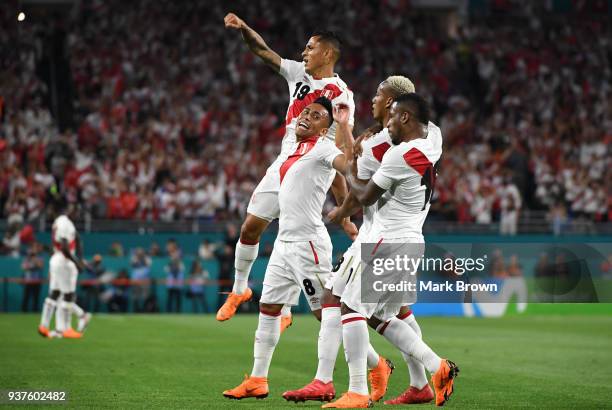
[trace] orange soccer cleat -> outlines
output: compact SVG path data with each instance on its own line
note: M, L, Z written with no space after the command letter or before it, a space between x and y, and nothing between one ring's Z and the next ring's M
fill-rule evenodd
M252 297L252 290L249 288L247 288L244 293L240 295L232 292L228 295L228 297L217 313L216 318L219 321L225 321L230 319L234 316L237 309L242 303L249 301Z
M300 402L311 401L332 401L335 397L335 389L332 381L325 383L315 378L312 382L300 389L283 393L282 397L288 401Z
M42 325L39 325L38 329L38 333L43 337L45 338L49 338L49 329Z
M281 334L289 327L292 325L292 315L290 314L286 316L281 316L280 330Z
M459 372L459 368L452 362L450 360L442 359L440 367L437 372L433 374L431 379L434 386L437 406L443 406L449 399L453 392L454 379Z
M371 369L368 376L371 389L371 398L373 402L378 402L386 393L390 376L394 369L393 363L389 360L379 355L379 363L375 368Z
M78 332L71 328L69 328L62 333L63 338L71 338L75 339L82 338L82 334Z
M245 398L254 397L257 399L262 399L267 397L269 392L267 378L263 377L254 377L246 375L244 381L238 386L232 389L223 392L224 396L230 399L240 400Z
M339 399L334 402L329 403L322 406L322 408L368 408L373 407L373 403L369 396L370 395L364 395L349 391L342 395Z
M430 386L427 383L420 391L417 387L411 386L405 391L396 398L384 401L384 404L389 405L414 404L418 404L427 403L431 402L434 398L434 393Z

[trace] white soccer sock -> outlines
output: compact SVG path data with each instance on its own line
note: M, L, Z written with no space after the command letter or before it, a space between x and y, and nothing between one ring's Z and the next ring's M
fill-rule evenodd
M79 306L75 303L72 303L72 313L74 313L78 318L82 318L85 314L85 311Z
M281 310L281 316L283 317L290 316L291 314L291 306L285 305L284 305Z
M433 374L437 371L440 365L441 358L430 348L422 341L412 327L398 318L394 317L388 323L386 327L384 323L377 328L377 331L383 331L383 336L404 353L413 357L423 364L428 371Z
M58 306L56 310L56 328L59 332L63 332L67 330L67 329L71 327L72 302L61 301Z
M333 380L333 373L339 347L342 342L342 336L341 311L339 306L323 307L321 315L321 324L318 342L318 366L315 378L325 383L327 383Z
M404 359L408 367L410 379L410 385L415 387L421 389L428 384L427 376L423 364L411 356L401 352ZM422 339L422 332L413 314L411 314L402 320L410 326L420 339Z
M269 368L274 351L280 337L280 314L273 316L260 312L258 327L255 334L254 353L254 365L250 376L259 377L267 377Z
M242 294L247 290L249 274L254 262L258 255L259 243L252 245L243 244L240 240L237 243L235 251L235 261L234 265L235 269L235 277L232 292L238 294Z
M369 341L369 337L366 320L363 316L357 313L342 314L342 329L343 341L346 358L349 368L349 374L350 378L348 391L364 395L368 395L367 376L367 352Z
M48 297L47 297L44 302L41 318L40 324L49 330L51 319L55 311L57 305L56 301Z
M370 343L368 347L367 358L367 365L368 369L372 369L378 366L379 360L379 356L371 344Z

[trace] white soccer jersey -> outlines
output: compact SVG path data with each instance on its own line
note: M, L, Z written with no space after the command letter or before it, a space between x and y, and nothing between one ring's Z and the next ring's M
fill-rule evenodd
M422 239L422 227L430 207L429 203L435 183L436 175L435 166L440 158L442 151L442 137L438 127L432 128L430 123L427 138L420 138L391 147L385 154L380 167L372 177L374 183L387 191L377 203L378 209L374 217L374 223L376 234L383 238L400 238L409 237Z
M332 165L335 158L342 153L333 142L325 138L318 138L314 137L300 141L296 149L283 163L280 168L280 188L278 196L280 211L278 239L285 241L313 241L329 236L322 219L322 208L328 191L335 175L335 171Z
M357 160L357 178L364 180L369 180L379 168L384 155L392 145L391 139L387 127L382 130L362 143L362 155ZM365 235L369 231L377 205L363 206L363 222L359 231L359 235Z
M76 246L76 229L72 221L65 215L61 215L54 220L52 227L52 237L53 245L55 252L61 252L61 240L64 239L68 242L70 251L74 253Z
M333 106L340 103L345 104L349 106L349 125L354 126L354 118L355 106L353 94L344 81L336 74L332 77L317 79L306 73L304 63L291 60L281 59L280 74L287 80L289 95L289 103L285 119L286 130L282 143L281 155L278 157L284 158L294 150L293 146L296 142L295 129L297 118L305 107L321 96L325 97L332 101ZM336 123L334 121L327 134L327 138L334 140L335 138Z

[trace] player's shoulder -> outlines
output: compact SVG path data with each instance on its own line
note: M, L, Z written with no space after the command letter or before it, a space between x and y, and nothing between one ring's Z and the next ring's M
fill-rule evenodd
M382 162L382 160L386 152L391 148L392 144L390 136L387 128L385 128L366 140L362 142L362 155L366 157L373 158L378 162Z
M418 138L407 142L400 143L393 151L391 159L395 161L400 161L406 164L422 175L422 171L437 162L441 154L441 147L436 147L432 140L427 138Z

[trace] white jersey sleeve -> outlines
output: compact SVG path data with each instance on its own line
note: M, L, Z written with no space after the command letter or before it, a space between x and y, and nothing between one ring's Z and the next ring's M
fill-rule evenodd
M280 69L280 73L287 81L290 85L295 84L298 80L304 76L305 72L304 63L285 59L281 59Z
M362 155L357 158L357 166L358 170L357 177L363 180L369 180L379 168L383 157L385 153L391 146L391 140L387 128L382 130L362 143Z
M399 146L395 146L387 151L384 156L380 167L372 177L372 181L381 188L388 191L396 182L407 178L411 176L415 176L419 175L410 167L408 165L402 154L403 150L398 149Z
M335 144L328 139L322 139L319 141L318 154L318 158L325 166L329 168L333 168L333 162L336 157L344 153L336 147Z

